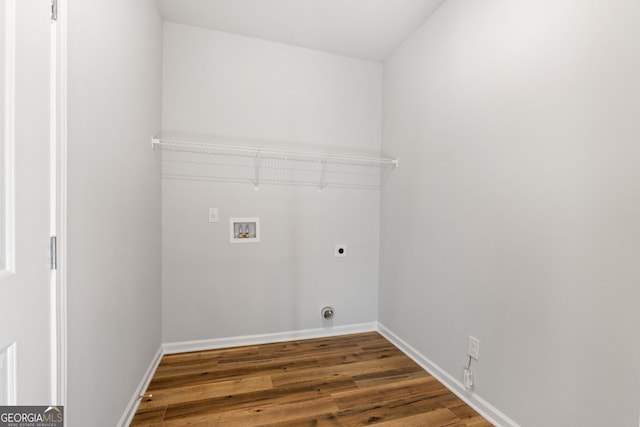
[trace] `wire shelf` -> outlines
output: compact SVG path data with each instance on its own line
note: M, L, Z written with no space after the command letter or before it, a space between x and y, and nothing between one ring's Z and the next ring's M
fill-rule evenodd
M184 179L226 182L241 182L251 183L257 188L262 184L279 184L313 186L320 188L333 187L369 189L379 189L393 169L398 166L398 161L394 158L346 153L324 152L293 150L283 148L242 146L171 138L153 138L152 145L160 155L162 177L166 179Z

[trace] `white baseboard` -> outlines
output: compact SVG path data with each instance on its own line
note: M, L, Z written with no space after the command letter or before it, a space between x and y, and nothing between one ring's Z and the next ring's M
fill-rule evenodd
M163 356L163 350L161 345L158 349L149 367L145 373L137 389L117 425L119 427L128 427L131 423L139 406L140 400L138 397L144 393L148 387L155 372Z
M467 391L461 381L450 375L437 365L423 355L382 324L378 322L378 332L382 335L428 372L461 399L480 414L497 427L520 427L517 423L475 393Z
M377 331L377 322L339 326L328 328L323 328L281 332L277 333L210 339L204 340L163 343L164 354L171 354L185 352L198 351L222 348L280 342L293 340L317 338L366 332Z

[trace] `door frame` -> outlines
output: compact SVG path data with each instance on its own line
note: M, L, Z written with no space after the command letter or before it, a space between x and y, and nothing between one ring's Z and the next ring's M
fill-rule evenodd
M52 276L54 293L52 302L54 306L52 318L52 343L55 347L53 354L52 366L55 378L54 403L61 406L66 405L67 397L67 256L67 91L68 85L67 58L67 0L57 0L57 19L52 25L52 97L52 139L51 144L52 190L51 207L53 216L52 231L56 237L56 244L57 266ZM64 410L68 414L68 407Z

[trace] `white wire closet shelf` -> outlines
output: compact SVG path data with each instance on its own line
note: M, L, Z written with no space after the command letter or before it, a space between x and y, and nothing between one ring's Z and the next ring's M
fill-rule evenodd
M370 189L379 189L393 169L399 165L395 158L339 152L327 152L296 150L266 146L242 146L215 142L162 137L152 139L152 146L159 154L161 163L162 177L166 179L178 179L249 183L257 188L263 184L273 184L314 186L320 189L331 187Z

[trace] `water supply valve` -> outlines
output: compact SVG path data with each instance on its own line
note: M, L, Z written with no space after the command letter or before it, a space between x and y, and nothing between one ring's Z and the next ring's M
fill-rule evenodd
M322 308L321 313L322 318L326 320L330 320L333 319L334 315L334 311L333 307L327 306L326 306Z

